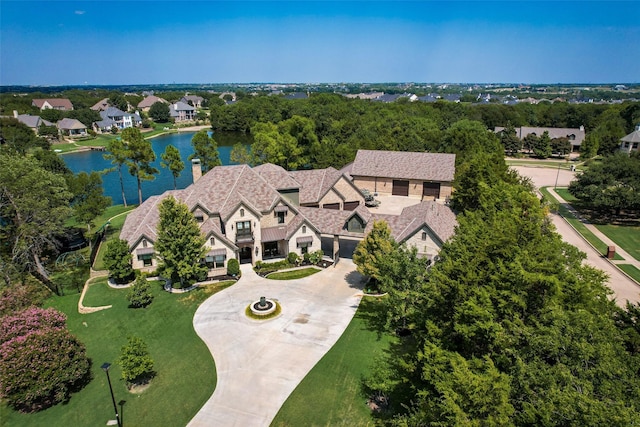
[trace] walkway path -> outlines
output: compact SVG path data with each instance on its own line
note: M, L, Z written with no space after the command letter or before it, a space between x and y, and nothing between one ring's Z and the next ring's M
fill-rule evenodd
M349 324L357 309L361 296L362 280L350 259L341 259L338 264L312 276L290 281L278 281L261 278L254 273L250 265L242 265L242 278L233 286L211 297L200 306L194 317L194 328L209 348L215 360L217 375L217 386L212 396L189 424L190 427L209 426L268 426L286 399L312 368L335 343ZM262 296L276 300L282 305L282 313L278 318L264 321L250 320L244 313L247 306Z
M557 230L565 241L577 247L587 255L586 262L595 267L605 272L609 277L607 284L613 291L617 302L620 306L624 306L627 300L634 302L640 302L640 285L627 276L605 257L597 251L574 229L560 216L556 214L551 214L551 219ZM544 187L554 187L556 182L558 187L567 187L574 178L574 172L552 168L529 167L523 166L511 166L522 175L531 178L534 185L539 188ZM627 260L633 260L630 256Z

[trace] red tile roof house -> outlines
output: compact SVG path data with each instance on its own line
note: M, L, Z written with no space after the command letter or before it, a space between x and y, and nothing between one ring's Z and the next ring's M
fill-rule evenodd
M50 99L33 99L32 105L38 107L41 111L47 109L54 109L64 111L69 111L73 110L73 105L69 99L59 98L52 98Z
M393 195L406 196L423 200L445 201L451 196L455 171L455 154L416 152L407 152L368 150L358 150L354 162L344 167L341 171L351 177L355 186L359 188L383 195Z
M364 205L364 197L344 175L332 168L322 170L289 172L274 164L265 164L252 168L246 165L218 166L200 177L200 164L195 158L192 165L195 182L183 190L172 190L146 200L126 218L120 237L128 242L133 258L133 268L145 271L155 270L157 264L154 248L159 220L158 208L161 201L170 195L187 204L199 224L205 239L206 254L202 261L209 267L208 277L226 274L227 261L233 257L244 263L284 257L291 251L300 255L322 249L325 253L334 257L339 253L341 242L361 240L372 227L374 220L383 219L388 222L397 241L415 245L422 256L433 257L445 241L452 236L456 225L455 214L446 206L433 202L424 202L407 208L399 215L386 215L372 214Z

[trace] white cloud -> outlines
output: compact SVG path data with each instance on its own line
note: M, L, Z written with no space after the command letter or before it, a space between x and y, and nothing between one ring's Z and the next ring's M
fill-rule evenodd
M86 12L83 10L76 10L74 13L77 15L84 15Z

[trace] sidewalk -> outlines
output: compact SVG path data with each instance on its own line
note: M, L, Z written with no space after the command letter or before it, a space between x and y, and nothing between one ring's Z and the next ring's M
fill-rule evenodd
M550 194L554 197L577 218L584 224L586 228L590 231L600 240L608 246L616 246L616 253L620 255L625 260L608 260L614 264L627 264L634 265L635 267L640 269L640 262L619 246L607 236L603 233L594 225L582 219L581 215L565 200L552 188L547 188Z

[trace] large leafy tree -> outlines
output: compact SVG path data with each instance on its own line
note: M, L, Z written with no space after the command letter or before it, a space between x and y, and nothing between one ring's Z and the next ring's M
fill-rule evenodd
M217 144L213 137L209 135L206 130L201 130L193 136L193 137L191 142L195 152L188 157L189 160L200 159L202 168L205 173L217 166L222 165L219 156Z
M7 151L23 155L33 148L42 144L31 129L24 124L13 118L0 118L0 152Z
M547 158L551 156L552 152L551 139L550 139L548 131L544 131L542 135L535 141L535 145L532 147L534 155L540 158Z
M155 243L155 249L164 273L173 280L178 280L182 288L188 280L195 278L207 271L207 267L201 262L205 250L204 246L205 238L201 233L195 218L184 203L178 201L170 195L162 201L159 208L160 220L158 227L158 237Z
M176 181L180 174L184 169L185 165L181 158L180 152L175 146L171 145L167 145L165 149L164 153L161 154L161 160L162 158L161 166L166 168L170 170L173 177L174 189L177 189Z
M91 173L81 172L72 177L68 180L70 189L74 195L71 203L77 220L87 225L87 229L90 230L93 222L98 216L102 214L107 207L111 205L111 198L103 195L102 178L98 172L92 171Z
M132 256L127 241L119 239L109 242L104 257L105 266L109 271L109 275L116 283L121 284L126 283L134 277L134 271L132 267Z
M397 245L391 235L391 231L385 220L375 221L372 229L362 241L358 243L353 255L353 262L356 264L358 272L379 281L381 277L380 267L385 259L394 251Z
M149 110L149 116L156 122L161 123L165 123L169 122L170 118L170 110L168 105L162 102L158 101L151 106Z
M42 168L38 161L31 157L0 154L0 217L2 221L0 225L0 250L16 267L36 273L46 281L49 276L41 261L41 255L45 250L53 248L57 245L57 237L63 233L65 222L72 212L69 203L72 196L63 177Z
M579 199L587 206L603 213L613 211L616 215L620 215L621 211L636 212L640 209L640 156L629 156L623 153L604 157L601 163L595 163L582 173L578 175L577 179L570 184L569 192Z
M149 381L153 375L154 362L150 355L146 344L140 337L129 337L126 345L122 347L120 356L118 362L122 368L122 378L130 385L138 383L145 383Z
M500 133L500 141L502 144L506 153L512 156L518 153L518 152L522 147L522 141L518 137L515 130L515 127L509 122L504 130Z
M144 139L139 129L135 128L128 128L123 131L121 136L123 141L127 144L127 157L126 162L130 174L136 178L138 191L139 204L142 204L142 189L141 185L142 181L147 181L154 180L155 176L159 171L150 164L155 161L156 157L150 142Z
M233 145L230 155L231 162L238 164L245 164L252 165L253 161L252 156L248 149L243 145L239 143Z
M109 141L106 148L107 148L108 153L103 155L106 160L110 160L114 168L109 170L115 169L118 173L120 184L122 197L125 208L127 205L122 172L122 168L126 163L129 155L128 152L129 149L127 144L125 144L124 140L120 138L116 138Z

